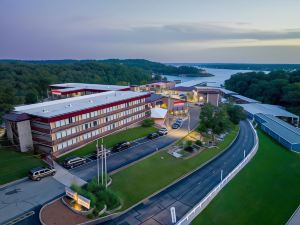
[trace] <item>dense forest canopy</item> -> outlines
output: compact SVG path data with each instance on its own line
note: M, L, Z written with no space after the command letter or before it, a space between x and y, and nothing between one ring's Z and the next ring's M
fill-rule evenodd
M0 60L0 121L3 114L13 109L14 106L20 104L28 104L41 101L47 97L47 88L50 84L59 83L74 82L102 84L117 84L121 85L136 84L143 84L155 79L161 78L157 74L166 73L176 74L187 73L198 73L199 70L189 66L180 67L168 66L164 64L142 60L121 60L113 59L111 60L61 60L39 61ZM154 72L156 75L153 79L152 76Z
M58 65L77 64L96 63L113 64L126 65L130 67L135 67L143 69L158 74L178 75L189 74L187 75L208 76L203 69L196 68L192 65L174 66L142 59L108 59L106 60L49 60L29 61L7 60L0 60L0 62L13 63L18 63L23 62L21 63L40 64L47 64L49 65L54 64Z
M12 110L15 105L20 104L25 104L34 103L47 97L47 88L49 84L57 83L74 82L108 84L118 84L122 85L146 83L151 80L151 73L148 71L134 67L130 67L125 65L116 65L93 62L87 62L89 63L59 64L41 64L19 63L0 63L0 80L1 84L0 89L0 116L6 112Z
M230 79L225 81L225 86L226 88L239 93L250 98L252 98L265 103L280 105L286 107L290 111L296 114L300 115L300 70L293 71L275 71L268 73L258 72L240 73L233 75Z

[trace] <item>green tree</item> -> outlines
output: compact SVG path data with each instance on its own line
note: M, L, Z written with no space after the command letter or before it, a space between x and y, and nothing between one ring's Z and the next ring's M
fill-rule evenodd
M238 124L241 120L245 120L246 119L246 115L242 107L237 105L230 104L226 104L227 114L228 112L229 120L234 124Z

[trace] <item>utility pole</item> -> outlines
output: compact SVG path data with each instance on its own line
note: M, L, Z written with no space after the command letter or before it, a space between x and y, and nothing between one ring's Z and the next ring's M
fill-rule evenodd
M97 140L96 148L97 152L96 154L98 155L96 155L97 159L97 181L99 186L100 182L100 178L99 165L99 152L98 139Z

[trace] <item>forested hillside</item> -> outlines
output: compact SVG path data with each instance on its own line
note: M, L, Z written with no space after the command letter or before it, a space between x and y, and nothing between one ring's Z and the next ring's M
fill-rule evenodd
M105 60L102 62L117 64L123 64L140 68L151 71L158 74L177 75L199 76L211 76L210 74L206 74L204 70L195 67L191 65L191 66L176 66L167 65L160 63L150 61L142 59L127 59L123 60L117 59L107 59L109 60Z
M295 71L274 71L267 74L262 72L257 72L241 73L233 75L230 79L225 81L225 87L230 90L235 91L245 96L255 99L264 103L275 104L280 105L286 107L290 111L299 115L300 115L300 69Z
M37 64L18 62L1 62L0 67L0 119L4 113L11 110L15 105L33 103L40 101L47 96L47 88L49 84L57 83L70 82L98 83L105 84L119 84L124 85L145 83L151 80L151 72L139 68L116 64L107 64L99 62L72 63L66 64Z

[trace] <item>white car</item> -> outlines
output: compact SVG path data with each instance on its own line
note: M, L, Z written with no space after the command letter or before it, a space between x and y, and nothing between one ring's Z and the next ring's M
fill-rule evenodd
M162 136L165 135L169 134L168 133L168 129L166 128L161 128L158 130L158 134Z

